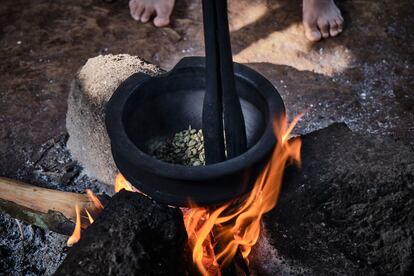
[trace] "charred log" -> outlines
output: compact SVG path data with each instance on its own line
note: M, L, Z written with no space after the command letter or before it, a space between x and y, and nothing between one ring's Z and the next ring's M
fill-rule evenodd
M114 196L93 224L86 230L82 234L81 240L70 250L67 257L57 271L55 275L181 275L185 272L182 258L186 241L186 235L181 210L156 203L145 196L138 193L133 193L123 190Z

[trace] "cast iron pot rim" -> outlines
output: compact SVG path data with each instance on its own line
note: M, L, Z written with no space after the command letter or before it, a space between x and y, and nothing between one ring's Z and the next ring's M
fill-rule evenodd
M181 71L192 67L199 68L205 68L205 57L183 57L171 71L157 76L150 76L138 73L143 80L132 87L129 91L121 91L128 87L127 83L135 74L131 76L118 87L109 101L106 110L106 123L108 134L110 138L112 151L116 151L118 156L127 160L134 166L150 173L173 179L190 180L197 181L217 178L236 173L248 168L264 159L274 147L276 139L273 132L273 118L269 118L264 131L259 140L243 154L234 158L218 163L200 166L190 166L173 164L159 160L144 152L133 143L126 132L123 120L123 112L130 96L145 82L169 77L170 75L177 74ZM265 99L267 104L269 117L285 111L283 101L275 87L264 77L257 72L242 64L234 63L235 74L237 78L243 79L258 89Z

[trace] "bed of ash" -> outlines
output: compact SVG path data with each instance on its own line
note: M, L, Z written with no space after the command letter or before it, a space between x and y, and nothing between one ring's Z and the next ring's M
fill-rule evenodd
M28 225L0 212L0 275L52 275L65 257L67 252L66 241L68 237L50 231L46 231L35 226ZM19 175L21 180L27 182L43 187L58 190L76 192L83 192L88 188L97 193L103 193L112 194L112 188L91 179L82 173L82 169L71 157L69 152L66 147L67 135L65 134L48 141L44 144L31 162L26 163L26 167L20 170Z

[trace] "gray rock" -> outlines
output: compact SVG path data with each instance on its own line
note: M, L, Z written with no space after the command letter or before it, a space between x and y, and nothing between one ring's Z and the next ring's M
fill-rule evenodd
M187 237L181 211L177 208L172 208L165 205L158 204L142 194L129 192L122 190L114 196L93 224L84 231L80 240L69 252L65 260L56 272L56 276L63 275L184 275L184 248Z
M278 205L265 218L265 224L269 235L268 239L283 258L294 263L298 263L312 271L314 275L407 275L414 269L414 152L405 144L390 137L353 133L343 124L334 124L322 130L303 136L302 161L301 169L289 169L285 177L283 189Z
M159 74L162 71L157 67L148 63L137 57L123 54L121 55L102 55L89 59L77 74L75 79L71 85L71 90L68 99L68 109L66 119L66 127L69 134L68 147L72 155L84 168L84 172L89 176L109 185L113 185L117 170L111 155L110 144L107 134L104 122L104 114L106 104L119 84L131 75L138 72L142 72L151 75Z

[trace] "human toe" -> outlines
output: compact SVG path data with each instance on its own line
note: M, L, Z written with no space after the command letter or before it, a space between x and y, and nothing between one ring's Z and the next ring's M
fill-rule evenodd
M317 25L319 29L321 32L323 38L328 38L329 36L329 23L328 21L323 19L319 19L317 22Z
M154 9L151 7L145 7L145 9L142 14L141 17L141 22L143 23L147 23L150 19L153 13L154 13Z
M338 25L335 20L331 20L333 21L329 22L329 33L331 37L335 37L336 36L340 33L338 29Z
M157 15L156 16L154 19L154 25L158 27L162 27L167 26L170 22L170 16L172 11L172 7L160 7L156 8L156 10Z
M308 40L315 42L320 40L321 38L321 33L317 27L316 23L314 24L309 24L305 23L304 25L305 29L305 36L306 36Z
M130 14L133 19L137 21L139 21L140 20L140 16L142 12L144 7L137 1L133 0L130 0L129 2Z
M338 17L335 21L338 27L338 31L339 33L343 31L344 25L344 19L342 17Z
M158 17L158 16L154 18L154 25L158 27L162 27L166 26L170 23L170 19L168 18Z

